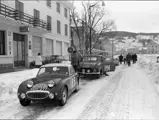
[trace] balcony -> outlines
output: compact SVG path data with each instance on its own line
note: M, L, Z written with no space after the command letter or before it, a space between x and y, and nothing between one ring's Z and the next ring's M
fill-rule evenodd
M39 27L44 29L48 31L51 31L51 24L49 24L45 21L34 17L30 15L15 9L5 5L1 3L0 4L0 15L4 15L2 16L10 18L17 20L17 21L21 21L25 23L27 23L33 26L34 27Z

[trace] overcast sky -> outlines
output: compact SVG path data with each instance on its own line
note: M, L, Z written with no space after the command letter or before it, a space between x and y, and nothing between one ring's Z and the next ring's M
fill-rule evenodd
M105 1L105 5L104 9L108 11L110 15L108 16L115 20L115 22L117 26L117 30L120 31L139 32L158 32L159 34L159 1L112 1L108 0L110 1ZM81 13L82 8L80 5L81 1L76 1L74 5L75 5L76 9Z

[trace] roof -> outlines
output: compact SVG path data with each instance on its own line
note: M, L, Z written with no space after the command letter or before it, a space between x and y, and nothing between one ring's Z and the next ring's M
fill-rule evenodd
M82 56L85 57L99 57L103 55L84 55L86 56Z
M55 66L62 67L69 67L73 66L69 63L50 63L52 64L47 64L40 67L51 67Z

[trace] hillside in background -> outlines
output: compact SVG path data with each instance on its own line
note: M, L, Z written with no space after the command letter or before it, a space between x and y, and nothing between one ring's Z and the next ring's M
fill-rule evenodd
M138 35L155 35L153 36L159 35L159 33L136 33L124 31L110 31L112 32L107 32L103 33L103 36L107 36L109 38L113 38L114 36L123 37L130 37L128 38L133 37L134 38Z

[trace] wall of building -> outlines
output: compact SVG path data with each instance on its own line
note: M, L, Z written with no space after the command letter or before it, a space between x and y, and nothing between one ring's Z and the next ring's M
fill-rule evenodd
M13 52L14 54L13 39L13 33L17 33L20 34L25 35L25 51L26 57L25 62L26 60L26 66L29 67L29 63L34 60L35 60L36 56L32 54L32 49L33 48L29 49L29 45L31 45L33 47L32 45L33 39L32 39L34 36L39 37L42 39L42 54L43 58L48 55L47 50L47 39L51 40L53 41L49 43L52 43L53 48L52 53L55 54L57 53L56 48L56 44L57 42L61 42L62 47L61 48L62 54L60 54L68 57L69 55L67 51L66 53L66 49L70 46L70 39L69 18L69 10L70 4L68 4L68 2L63 1L59 1L59 2L61 6L61 11L59 14L56 10L56 1L52 1L51 8L46 5L46 1L24 1L22 0L20 1L24 3L24 13L26 13L32 16L34 12L33 9L36 9L40 11L40 19L47 21L47 15L51 16L52 18L52 31L50 32L44 30L40 28L37 28L30 26L30 31L28 32L20 32L19 29L20 26L26 26L29 24L19 21L17 21L11 18L6 18L2 15L0 13L0 30L4 30L5 32L6 50L6 54L4 55L0 55L0 70L2 65L3 67L7 64L10 66L14 67L14 58ZM11 7L14 8L15 8L15 2L14 0L12 1L2 1L1 3ZM57 20L61 21L61 34L58 34L57 31ZM64 8L67 8L68 10L68 17L66 18L65 19L64 12ZM65 24L69 25L68 26L68 36L65 36ZM12 36L9 36L8 31L11 35Z

